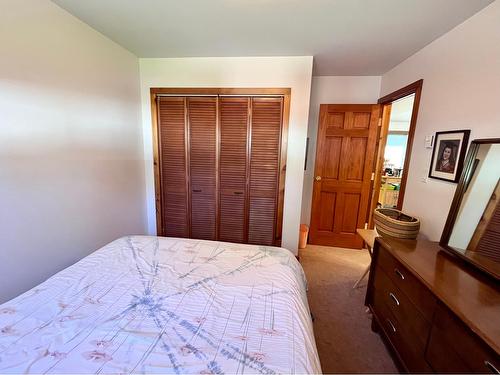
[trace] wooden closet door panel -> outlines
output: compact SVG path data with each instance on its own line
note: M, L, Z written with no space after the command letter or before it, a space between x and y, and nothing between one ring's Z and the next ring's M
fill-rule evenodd
M249 106L249 99L238 97L223 97L219 98L220 116L219 196L220 203L219 214L219 240L239 243L247 241L246 199L247 181L248 126Z
M275 240L275 229L278 189L282 116L282 98L252 98L251 133L250 171L249 186L249 217L248 242L254 244L273 245Z
M216 170L216 155L217 141L216 137L217 117L217 97L191 97L187 99L189 138L190 191L191 205L191 238L216 240L216 183L217 179Z
M173 97L160 97L158 100L158 129L160 174L162 201L162 215L163 233L166 236L181 237L189 237L188 204L186 150L186 127L185 98Z

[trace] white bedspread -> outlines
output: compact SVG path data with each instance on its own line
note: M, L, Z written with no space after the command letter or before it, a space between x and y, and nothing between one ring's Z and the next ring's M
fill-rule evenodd
M280 248L172 238L133 236L116 240L22 295L0 306L0 373L241 373L321 373L305 291L305 282L302 268L290 252Z

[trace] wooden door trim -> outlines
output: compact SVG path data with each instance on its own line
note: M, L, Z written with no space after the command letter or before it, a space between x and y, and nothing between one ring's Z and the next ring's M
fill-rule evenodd
M324 119L328 113L328 108L329 104L320 104L318 123L317 136L314 169L314 179L320 175L320 167L318 161L320 150L324 149L324 141L326 132L326 128L322 126ZM312 244L314 241L314 228L318 226L319 219L317 215L314 214L315 201L320 198L317 198L317 193L318 194L315 181L313 179L313 187L311 203L311 209L310 230L309 239Z
M286 168L287 158L288 136L290 105L291 96L289 92L288 94L283 95L282 124L281 133L280 156L279 176L278 187L278 204L276 224L275 243L276 246L281 246L282 236L283 220L284 198L285 188Z
M156 227L158 237L164 235L162 208L162 200L160 170L158 108L157 98L162 95L184 96L195 95L209 95L222 96L226 95L237 96L279 96L283 97L283 111L280 146L280 156L278 194L276 214L276 232L274 241L276 246L280 246L282 238L284 200L288 138L291 92L291 88L158 88L150 88L153 153L153 163L155 195ZM219 126L221 116L217 116L217 126Z
M390 121L390 116L392 107L392 103L390 103L382 106L382 119L381 124L378 128L376 151L376 155L374 159L374 178L372 182L371 195L371 199L368 207L369 211L367 215L368 228L373 229L373 213L378 201L378 198L380 193L381 175L380 171L384 162L384 157L386 142L387 144L388 129Z
M268 96L274 95L281 96L291 95L291 88L199 88L187 87L185 88L150 88L150 93L158 95L164 94L165 95L176 95L180 96L199 95L216 95L220 96L224 95L245 96L255 96L259 95Z
M423 79L414 82L379 99L377 103L384 106L397 100L413 94L415 95L413 105L411 118L404 163L403 167L403 171L398 198L397 209L401 210L402 208L406 187L413 144L420 102L423 83ZM375 171L376 174L378 171Z
M158 124L159 110L159 106L157 102L158 97L154 94L151 94L151 107L152 127L153 149L153 162L155 194L156 229L158 235L163 232L162 211L162 200L160 168L160 155L159 151L160 145L160 141Z
M371 178L374 163L377 157L377 149L376 138L377 138L380 121L382 117L383 107L384 106L378 105L376 109L372 109L372 114L375 114L371 120L374 124L370 126L369 136L367 140L368 144L371 145L371 148L367 148L367 152L369 155L373 155L371 162L367 165L366 169L366 173L364 179L369 186L368 189L368 193L366 197L365 206L364 212L365 210L364 220L358 222L358 228L363 228L368 223L370 214L366 212L369 208L371 204L371 194L373 189L371 185L375 182ZM374 142L370 142L371 139ZM361 207L361 201L360 204Z

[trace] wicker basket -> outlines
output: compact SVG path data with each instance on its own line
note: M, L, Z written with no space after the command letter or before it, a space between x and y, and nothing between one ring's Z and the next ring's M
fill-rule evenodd
M377 208L374 212L374 221L377 232L382 236L388 236L403 239L415 239L419 233L420 225L419 219L407 215L396 209Z

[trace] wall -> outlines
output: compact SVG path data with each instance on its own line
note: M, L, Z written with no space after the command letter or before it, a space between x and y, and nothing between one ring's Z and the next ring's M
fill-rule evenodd
M403 209L407 212L420 218L422 222L421 235L432 240L439 240L451 203L457 184L427 178L432 149L424 149L424 136L433 134L437 131L465 129L471 129L471 139L495 137L500 137L500 113L498 109L500 97L500 1L496 1L472 17L397 66L382 77L381 95L385 95L419 79L424 78L422 94Z
M302 191L303 171L312 69L312 57L227 57L225 58L186 58L140 59L144 148L145 157L148 224L148 233L156 234L155 202L152 151L152 130L149 89L152 87L291 87L291 97L286 176L282 246L296 253L297 251Z
M142 136L140 125L140 107L138 59L133 55L78 20L48 0L3 0L0 16L0 194L0 303L30 288L110 241L122 235L145 232Z
M314 169L319 113L320 104L357 104L376 103L379 97L381 77L377 76L338 76L317 76L312 78L311 101L309 116L309 125L308 130L309 144L307 162L307 168L304 172L304 183L302 199L301 223L309 224L310 220L312 195L313 191Z

